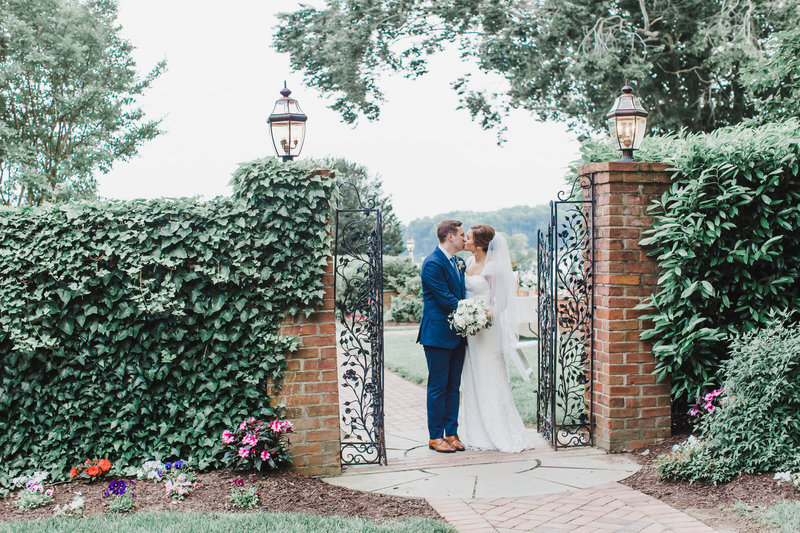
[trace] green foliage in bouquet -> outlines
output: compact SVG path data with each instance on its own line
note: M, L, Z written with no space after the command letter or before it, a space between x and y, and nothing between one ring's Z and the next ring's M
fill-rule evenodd
M286 354L297 347L297 339L277 335L284 316L311 313L324 297L322 279L331 243L328 224L334 181L305 163L285 163L268 158L242 164L232 178L233 196L201 203L193 198L80 203L0 211L0 458L0 487L7 487L11 478L34 468L49 471L57 478L64 478L70 462L80 457L111 457L116 464L140 464L146 460L181 456L202 469L221 464L215 440L221 432L254 411L261 416L275 416L265 385L268 378L279 383L284 371Z
M744 125L722 129L706 134L646 138L636 159L647 161L660 161L673 166L672 185L650 209L656 219L641 244L648 246L658 261L660 270L657 293L652 296L652 328L644 333L643 338L653 340L657 376L671 379L674 396L691 397L715 387L722 381L718 371L728 356L728 342L734 335L766 325L773 311L800 308L800 188L800 121L792 119L758 126ZM583 163L618 159L618 154L605 141L584 145Z
M796 470L800 467L800 360L800 324L788 324L785 319L774 322L770 326L738 336L731 343L732 356L723 367L727 395L714 412L706 415L700 423L701 438L681 445L659 463L659 471L665 479L684 479L689 481L726 482L738 474Z

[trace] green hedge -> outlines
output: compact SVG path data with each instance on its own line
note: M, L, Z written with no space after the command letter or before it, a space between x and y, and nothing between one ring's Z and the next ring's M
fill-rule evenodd
M728 356L728 342L737 333L750 331L767 323L773 311L800 308L800 184L797 177L800 160L800 123L795 119L761 126L741 125L705 134L649 138L637 156L638 160L663 162L673 166L673 185L652 208L656 220L642 243L651 247L661 270L657 293L652 297L654 327L642 336L654 340L654 353L657 359L656 373L661 377L671 376L674 396L693 395L720 382L719 369ZM607 143L595 143L584 147L584 162L619 158Z
M221 464L217 446L220 433L248 415L265 418L275 414L265 393L267 378L280 382L285 366L285 355L298 345L295 338L277 336L279 323L286 314L311 313L323 296L322 276L330 248L328 221L333 181L301 163L283 164L271 157L241 165L233 176L234 195L204 203L189 199L70 204L42 208L0 211L0 487L8 487L9 478L35 470L47 470L62 479L68 467L82 459L108 457L115 464L137 463L150 458L180 458L201 469Z

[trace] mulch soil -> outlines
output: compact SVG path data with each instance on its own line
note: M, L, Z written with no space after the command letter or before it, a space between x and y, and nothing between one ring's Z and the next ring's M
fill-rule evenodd
M629 455L643 466L640 471L619 482L654 497L676 508L684 510L706 522L710 526L726 531L765 531L760 522L731 512L732 506L741 500L753 508L767 507L781 500L800 500L800 491L785 483L780 485L773 479L773 474L742 475L725 484L714 485L696 482L691 484L686 482L661 480L655 464L659 456L669 453L674 445L687 439L688 434L673 437L657 445L648 447L649 451L646 455L642 455L643 449Z
M256 479L227 469L197 475L198 487L182 501L176 501L166 496L163 483L156 483L149 481L137 481L134 490L136 497L136 511L164 511L225 512L240 511L233 507L229 499L232 479L245 478L245 486L257 485L260 496L257 510L267 512L296 512L323 515L341 515L349 517L359 517L380 521L394 518L415 516L436 519L442 518L422 499L414 499L363 492L332 485L292 472L272 472ZM86 502L83 511L84 516L108 514L108 504L103 492L114 477L95 481L91 483L83 481L45 486L54 488L54 502L48 506L31 510L20 510L15 504L16 496L11 494L0 501L0 521L42 519L52 517L55 504L69 504L73 499L75 492L81 492Z

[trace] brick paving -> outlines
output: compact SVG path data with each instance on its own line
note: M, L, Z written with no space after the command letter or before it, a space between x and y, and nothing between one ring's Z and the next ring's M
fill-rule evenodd
M615 482L573 492L511 498L465 499L451 498L426 498L440 515L462 533L475 532L524 532L531 531L544 533L565 531L580 532L660 532L691 533L714 532L712 528L656 499Z
M640 468L623 455L606 453L593 447L554 451L541 437L536 442L535 449L516 454L486 451L468 451L452 454L440 454L427 449L425 389L387 371L385 375L385 420L388 466L364 465L346 467L342 476L326 478L327 482L367 491L426 498L439 514L460 532L563 532L666 532L687 533L714 532L711 528L690 516L658 500L616 482Z

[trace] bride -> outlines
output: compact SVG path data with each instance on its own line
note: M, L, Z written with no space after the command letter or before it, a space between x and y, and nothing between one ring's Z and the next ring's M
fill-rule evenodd
M459 421L459 432L461 439L469 449L504 451L516 453L533 447L533 437L526 428L515 406L511 391L504 353L516 347L518 322L513 299L516 294L516 283L512 272L508 245L505 238L497 233L489 225L479 224L471 227L467 235L464 249L474 254L468 259L465 277L467 298L482 299L493 314L493 325L468 338L467 352L463 369L461 386L462 394Z

